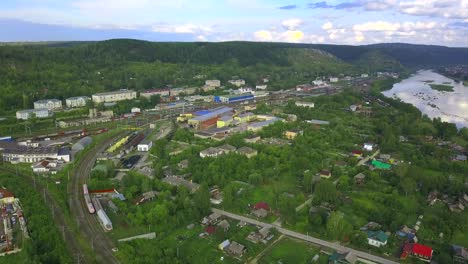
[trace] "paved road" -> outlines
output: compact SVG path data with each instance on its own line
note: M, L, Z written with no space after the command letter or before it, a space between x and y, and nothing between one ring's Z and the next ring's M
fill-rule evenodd
M98 154L103 151L113 142L115 138L120 138L121 134L106 140L100 145L93 147L82 159L76 166L72 180L69 185L71 209L72 214L77 221L79 229L83 235L88 241L96 255L96 261L99 263L119 263L113 254L112 250L115 246L113 241L107 236L99 223L96 215L89 214L82 192L82 186L87 181Z
M377 150L375 153L370 156L363 159L358 162L356 166L361 166L365 164L368 160L375 158L375 156L377 156L380 152L380 150Z
M364 252L342 246L338 244L330 242L313 237L289 230L275 225L258 221L247 217L235 214L214 208L212 208L212 211L230 218L256 225L264 227L275 228L281 233L285 235L299 239L316 244L322 246L333 249L340 252L351 252L359 258L372 261L383 264L399 264L397 262L390 260L377 256Z

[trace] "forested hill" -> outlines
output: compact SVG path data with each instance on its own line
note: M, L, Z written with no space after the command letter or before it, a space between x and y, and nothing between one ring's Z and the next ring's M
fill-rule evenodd
M96 92L127 88L141 90L169 85L178 86L187 86L202 85L205 79L193 79L197 75L204 75L207 79L214 78L224 82L235 76L246 79L249 85L254 85L264 77L269 77L271 89L290 88L299 83L308 82L322 76L381 71L401 71L409 68L468 63L468 49L400 44L388 44L361 46L320 45L302 44L239 42L209 43L161 43L124 39L97 42L76 42L0 45L0 112L32 107L33 100L52 97L63 98L79 95L89 95Z

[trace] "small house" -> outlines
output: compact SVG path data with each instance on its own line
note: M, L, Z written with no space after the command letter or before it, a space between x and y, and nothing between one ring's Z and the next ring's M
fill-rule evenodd
M254 243L258 243L267 238L270 233L270 228L266 227L264 227L260 229L260 230L252 232L248 235L246 239Z
M227 220L223 220L221 221L216 225L220 228L225 232L227 232L229 230L230 226L229 222Z
M325 178L327 179L331 178L332 174L329 170L322 170L319 174L321 178Z
M224 145L218 147L218 150L219 148L222 152L223 150L223 153L227 154L231 152L234 152L236 149L237 148L233 146L228 144L224 144Z
M246 250L246 247L243 245L234 241L233 242L229 244L230 245L226 247L225 251L229 254L236 257L242 257L244 254Z
M453 262L456 264L467 264L468 262L468 249L464 247L455 245L452 246L453 252Z
M231 244L229 240L226 240L224 241L218 245L218 247L219 249L224 251L227 247Z
M439 193L437 191L433 191L429 193L427 197L427 203L430 205L435 205L433 204L437 201Z
M364 143L363 148L364 150L369 151L373 151L374 147L374 144L372 143Z
M358 173L358 174L354 176L355 183L359 185L364 183L365 181L366 176L362 173Z
M249 147L244 147L246 146L239 148L237 151L238 154L246 156L248 158L249 158L253 157L257 155L257 150L253 149Z
M405 259L409 256L413 256L418 258L424 261L431 261L433 254L433 249L430 247L421 244L415 243L408 243L403 246L403 248L402 253L400 257L401 259Z
M351 154L351 155L355 157L360 158L363 156L363 152L359 150L353 150Z
M382 231L367 231L367 240L369 245L377 247L385 246L387 243L389 236Z
M260 136L256 135L252 135L250 136L249 136L245 138L244 139L245 142L248 143L254 143L258 142L261 138Z
M209 148L204 150L202 150L199 154L201 158L210 157L216 157L221 155L225 152L224 151L218 148L212 147Z
M251 212L251 214L258 218L264 218L268 216L268 211L262 208L258 209L253 209Z

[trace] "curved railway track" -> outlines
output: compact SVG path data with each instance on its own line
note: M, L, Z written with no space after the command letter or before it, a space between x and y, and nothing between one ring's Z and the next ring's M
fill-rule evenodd
M75 168L72 179L69 186L70 194L70 209L77 222L80 231L89 242L96 255L96 262L101 263L110 263L115 264L119 263L114 255L112 250L115 246L114 242L106 235L97 218L96 215L92 215L88 212L86 203L82 191L82 186L88 180L92 168L95 162L98 153L105 150L113 141L124 133L123 131L122 133L106 140L101 144L93 147L82 159Z

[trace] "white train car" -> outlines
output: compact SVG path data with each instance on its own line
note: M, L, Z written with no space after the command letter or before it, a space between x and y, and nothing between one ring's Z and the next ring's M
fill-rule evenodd
M109 219L107 215L102 208L97 211L98 218L105 230L110 231L113 229L112 223L110 219Z
M86 205L90 214L94 214L96 211L91 201L91 199L89 195L88 189L86 184L83 184L83 192Z

